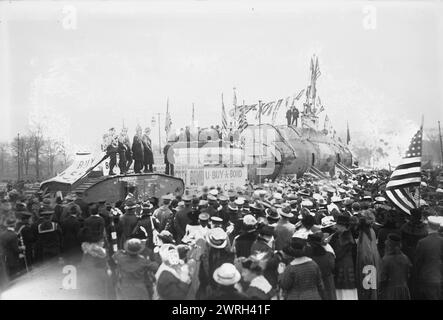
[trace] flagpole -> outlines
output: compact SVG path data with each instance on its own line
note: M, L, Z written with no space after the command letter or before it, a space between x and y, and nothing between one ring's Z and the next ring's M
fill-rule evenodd
M440 166L443 167L443 145L441 132L440 121L438 121L439 133L440 145L441 153L441 157Z
M262 107L261 102L263 101L259 100L259 153L260 151L259 158L259 163L261 164L261 147L261 115L262 111L261 109ZM259 180L259 184L261 184L261 173L260 171Z
M424 115L422 115L421 122L421 128L420 126L421 132L420 149L421 153L421 157L422 159L422 154L423 150L422 145L423 147L423 135L424 119ZM421 192L421 167L420 169L420 184L418 187L418 203L417 207L420 208ZM421 164L421 161L420 162Z

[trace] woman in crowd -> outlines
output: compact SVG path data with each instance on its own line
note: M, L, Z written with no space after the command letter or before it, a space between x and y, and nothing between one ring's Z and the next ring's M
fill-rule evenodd
M320 269L322 276L323 283L325 287L325 300L337 300L336 296L334 280L335 262L335 257L332 253L327 251L324 247L325 241L325 235L321 232L317 232L308 236L308 241L310 257L312 260L316 262Z
M330 243L336 255L335 265L334 280L336 291L337 300L358 300L355 271L356 244L350 230L350 218L347 216L337 216L336 232L332 237Z
M240 287L239 283L241 276L238 270L233 264L229 263L224 263L214 271L213 275L213 279L216 284L215 288L212 292L207 299L210 300L246 300L248 297L240 292Z
M140 254L144 249L144 245L140 239L133 238L126 241L124 250L119 250L113 255L113 259L116 264L117 281L116 290L117 299L122 300L147 300L152 298L149 293L153 285L152 280L149 276L149 272L155 272L157 268L157 264L149 261Z
M243 281L246 285L246 289L242 292L250 299L255 300L270 300L273 296L275 292L267 279L263 275L264 265L267 263L264 259L265 253L260 253L242 261L241 266L241 273Z
M381 263L380 289L381 295L381 299L386 300L410 300L410 294L408 286L408 281L411 271L412 265L408 257L401 252L401 238L396 234L392 233L387 236L387 239L385 245L385 254Z
M374 231L371 226L372 219L364 214L359 220L359 236L357 242L357 254L356 269L359 300L376 300L379 281L380 259L376 242L376 236Z
M312 259L308 257L305 248L306 241L304 239L296 238L292 238L290 247L286 249L287 253L292 256L292 260L281 275L279 280L280 286L284 291L285 299L288 300L322 300L325 296L324 287L319 267Z
M162 263L157 271L155 275L157 293L154 297L154 299L165 300L185 300L189 290L191 282L191 273L183 261L179 259L179 253L175 245L169 244L163 244L160 250L160 254L162 261Z

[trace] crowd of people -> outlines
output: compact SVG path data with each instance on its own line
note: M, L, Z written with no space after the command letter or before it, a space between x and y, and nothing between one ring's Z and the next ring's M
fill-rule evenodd
M197 194L169 194L159 198L139 199L134 187L123 202L109 203L105 198L95 203L86 203L80 194L56 195L55 200L41 192L29 197L16 190L1 192L1 217L0 246L2 287L6 288L8 282L42 263L61 263L75 265L95 283L91 286L78 285L79 291L87 287L82 298L92 297L100 292L108 299L209 299L309 300L388 299L442 299L443 216L442 187L423 178L420 206L407 215L395 209L383 195L382 185L387 176L379 171L328 180L317 180L307 176L296 179L286 178L255 184L249 183L234 190L224 191L216 187L205 187Z

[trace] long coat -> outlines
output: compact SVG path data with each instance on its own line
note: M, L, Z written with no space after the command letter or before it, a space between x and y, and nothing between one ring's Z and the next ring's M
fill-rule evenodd
M314 252L311 256L312 260L316 262L320 269L325 290L325 294L324 299L327 300L337 300L335 288L334 278L335 266L335 258L333 254L324 250L319 249Z
M14 231L7 229L0 234L0 246L1 246L0 250L3 254L1 257L2 260L5 261L6 268L8 272L9 277L13 276L18 271L20 266L19 253L19 246L17 234Z
M117 227L118 244L119 248L123 248L126 241L127 240L129 239L133 232L137 224L138 220L137 216L133 213L128 212L121 216Z
M418 294L417 298L424 299L434 299L439 294L435 292L438 286L440 287L442 279L442 273L443 238L437 233L432 233L418 242L415 254L413 277L413 283L415 290Z
M81 245L80 241L78 237L80 231L81 225L79 221L76 216L71 215L61 223L63 239L62 245L63 249L64 256L80 255L81 251Z
M123 251L119 251L114 254L113 258L117 265L117 273L118 277L116 289L117 299L122 300L147 300L151 298L148 291L148 287L150 286L148 273L150 270L150 262L140 255L130 255Z
M132 147L133 158L134 160L139 161L143 163L144 159L144 147L142 141L136 136L134 136Z
M386 253L381 262L380 289L380 297L384 300L410 300L410 294L408 286L408 280L412 265L408 257L401 252L397 253Z
M356 245L354 240L350 231L347 231L341 235L337 234L333 235L331 239L330 244L334 251L336 256L335 265L335 285L336 289L357 289L356 280L355 268L356 252Z
M153 155L151 139L145 133L142 138L142 140L144 151L144 164L147 165L152 164L154 163L154 159Z
M285 269L285 270L280 276L280 286L285 292L286 300L321 300L324 295L324 287L321 275L321 272L317 264L309 258L303 257L294 259Z
M191 222L191 218L190 220L189 214L191 211L191 207L184 207L184 208L180 210L175 214L174 221L174 228L176 235L176 239L179 243L185 234L186 229L186 225L190 224Z

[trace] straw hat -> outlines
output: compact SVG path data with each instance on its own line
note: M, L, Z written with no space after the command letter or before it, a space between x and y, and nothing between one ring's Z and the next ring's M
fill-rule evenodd
M224 286L228 286L233 285L239 282L241 278L241 276L239 272L233 264L229 263L224 263L218 268L214 271L213 278L215 282L219 284Z
M211 247L220 249L221 248L225 248L228 242L228 238L226 232L221 228L215 228L209 230L206 235L206 240L207 242Z

